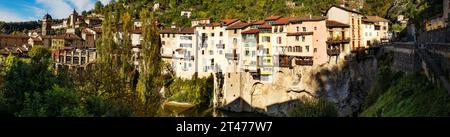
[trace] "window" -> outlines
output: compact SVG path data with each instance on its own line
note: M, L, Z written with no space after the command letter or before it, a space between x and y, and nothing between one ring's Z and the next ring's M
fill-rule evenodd
M314 30L317 30L317 27L314 27Z
M282 44L282 38L280 37L278 37L278 44Z
M233 38L233 45L237 45L237 38Z
M220 36L223 36L223 32L220 32Z
M234 29L234 34L237 34L237 29Z
M180 36L180 39L183 40L192 40L192 36Z
M296 27L297 32L299 32L299 27Z
M202 55L204 55L204 50L202 50Z
M302 36L302 42L305 42L305 36Z
M270 37L268 36L263 36L262 38L262 42L270 42Z
M306 27L303 27L303 31L306 32Z
M278 30L278 27L274 27L273 31L274 31L275 34Z
M164 38L164 34L162 34L162 38Z
M204 26L201 28L204 30L207 28Z
M214 33L211 33L211 37L214 37Z
M306 52L309 52L309 46L305 46L306 50Z
M174 37L172 38L175 38L175 34L171 35Z
M288 52L292 52L292 47L290 45L288 48Z
M295 39L295 41L299 41L299 36L296 36Z
M317 48L314 48L314 53L318 52L317 51Z
M279 32L283 32L284 29L283 26L280 26L280 28Z
M249 50L245 50L245 56L249 56L250 54Z
M209 50L209 54L212 55L213 55L213 51L211 50Z
M264 49L265 54L269 55L267 54L269 54L269 49L267 48Z
M160 42L163 44L161 45L165 45L165 41Z
M256 51L252 51L252 55L253 57L256 56Z
M192 44L186 44L182 43L181 45L180 43L180 47L191 48L192 46Z
M221 50L219 50L219 55L222 55L223 51Z

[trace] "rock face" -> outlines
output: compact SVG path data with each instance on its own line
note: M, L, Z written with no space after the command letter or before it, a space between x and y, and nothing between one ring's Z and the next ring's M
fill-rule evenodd
M226 110L238 112L256 112L266 114L270 116L287 116L288 112L305 98L325 98L330 101L335 103L338 109L339 116L353 116L358 112L377 73L377 60L374 58L368 58L358 61L354 58L346 60L341 60L336 64L327 64L320 66L296 66L292 69L288 68L281 68L275 73L274 71L273 82L262 82L254 78L251 73L247 72L234 73L226 74L225 79L225 83L223 87L223 96L215 98L216 102L220 102L217 107Z

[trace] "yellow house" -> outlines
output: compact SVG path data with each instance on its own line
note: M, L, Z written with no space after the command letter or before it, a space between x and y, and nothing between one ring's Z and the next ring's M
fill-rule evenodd
M273 64L272 60L273 56L272 51L272 45L271 41L272 37L272 25L266 23L266 24L261 25L259 28L260 31L259 36L259 41L257 49L258 53L257 55L258 69L260 69L261 78L264 82L265 79L269 80L271 75L273 74Z

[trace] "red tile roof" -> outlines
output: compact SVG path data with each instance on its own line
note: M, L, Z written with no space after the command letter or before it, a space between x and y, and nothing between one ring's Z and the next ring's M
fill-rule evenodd
M389 20L382 18L378 16L366 16L363 20L363 21L374 22L388 22Z
M295 17L290 19L289 22L291 23L295 23L307 21L320 21L325 20L328 18L324 16L312 16L310 17Z
M330 28L336 28L334 27L342 28L346 28L350 27L350 25L342 23L332 20L327 20L326 22L326 26Z
M226 30L241 29L242 29L249 26L251 24L244 22L239 22L237 23L236 23L227 27Z
M240 20L241 19L230 19L226 20L222 20L222 22L225 24L223 25L227 25L227 26L232 24Z
M194 28L190 27L184 27L182 28L167 28L160 31L161 34L194 34Z
M259 25L259 29L271 29L272 27L273 26L267 23L264 24L260 26Z
M179 31L179 34L194 34L195 29L191 27L183 27L185 28L181 28Z
M243 34L254 34L259 33L259 29L252 29L248 30L240 33Z
M178 29L176 28L166 28L162 30L159 32L162 34L174 34L178 33Z
M270 16L265 19L267 21L274 21L279 19L283 16Z
M254 22L250 23L253 25L262 25L266 22L263 20L259 20Z
M54 37L55 39L59 39L72 40L80 40L82 39L78 36L74 34L70 33L64 33L66 34L61 34Z
M288 17L283 17L285 18L281 18L277 20L273 23L271 24L274 25L284 25L289 23L290 18Z
M205 26L210 27L216 27L221 25L221 23L219 22L215 22L208 24Z

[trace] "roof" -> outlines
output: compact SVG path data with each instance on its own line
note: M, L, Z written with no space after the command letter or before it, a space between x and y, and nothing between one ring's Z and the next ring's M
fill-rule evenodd
M270 16L265 19L267 21L274 21L279 19L283 16Z
M181 28L168 28L164 29L159 33L164 34L194 34L194 28L192 27L185 27Z
M354 13L359 14L363 15L362 14L361 12L360 12L348 9L347 8L336 5L333 5L329 8L328 9L325 14L327 14L330 9L334 7L341 9L345 11Z
M290 18L288 17L283 17L285 18L281 18L272 23L272 25L284 25L289 23Z
M195 30L193 27L183 27L185 28L181 28L179 31L179 34L194 34Z
M259 25L259 29L272 29L272 25L271 25L267 23L264 24L260 26Z
M227 25L227 26L232 24L240 20L241 19L230 19L226 20L222 20L222 22L225 24L223 25Z
M342 23L332 20L327 20L326 22L326 26L330 28L336 27L341 28L346 28L350 27L350 25Z
M251 24L249 23L243 22L240 22L236 23L227 27L226 30L241 29L242 29L249 26Z
M66 33L64 34L58 35L53 38L58 39L73 40L80 40L82 39L78 36L74 34L70 33Z
M325 20L328 18L324 16L311 16L309 17L294 17L289 20L290 23L295 23L307 21L320 21Z
M313 32L296 32L294 33L288 33L287 36L302 36L309 35L313 35Z
M259 33L259 29L252 29L248 30L240 33L243 34L254 34Z
M214 27L219 26L222 24L219 22L215 22L208 24L205 26L210 27Z
M30 37L26 35L10 35L0 34L0 38L8 38L23 39L27 39Z
M389 22L389 20L383 18L378 16L366 16L363 20L363 21L372 22Z
M263 20L257 20L259 21L252 22L251 25L262 25L266 22Z

